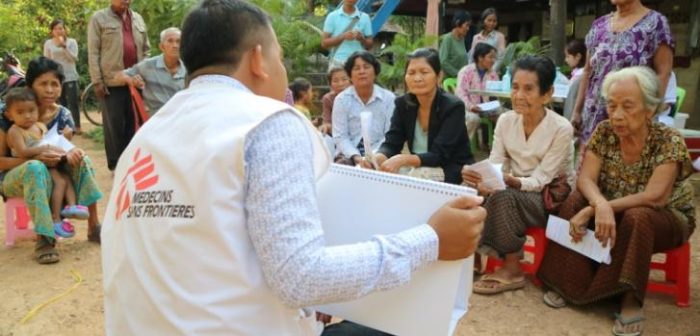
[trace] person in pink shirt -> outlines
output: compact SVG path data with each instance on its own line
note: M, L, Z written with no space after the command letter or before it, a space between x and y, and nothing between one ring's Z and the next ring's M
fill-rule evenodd
M565 61L571 69L571 77L570 79L572 82L578 78L583 74L583 70L586 62L586 58L587 50L585 45L583 41L579 39L574 39L568 43L565 49Z
M476 133L480 124L480 119L483 112L478 105L488 101L484 96L475 94L470 94L470 90L485 90L487 81L499 81L498 75L493 69L497 56L497 51L495 47L485 43L480 43L473 48L473 63L466 66L459 71L457 79L457 87L455 94L465 102L466 112L465 120L469 137L474 142Z

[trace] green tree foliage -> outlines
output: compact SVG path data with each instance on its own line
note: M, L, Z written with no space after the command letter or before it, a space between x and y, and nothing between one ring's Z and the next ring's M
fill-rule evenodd
M272 24L284 53L290 79L305 74L312 61L311 56L321 51L320 46L322 30L318 27L322 26L324 18L309 15L309 11L308 2L303 1L269 0L252 0L252 2L263 8L268 12L272 19Z
M80 61L78 65L79 72L87 73L86 49L87 27L90 17L94 11L104 6L103 1L99 0L3 0L0 6L0 22L2 22L2 29L0 29L0 50L14 52L24 65L30 60L42 54L44 40L49 38L49 25L56 17L64 20L69 31L69 36L77 40L80 48Z
M65 21L69 36L77 40L80 49L78 65L78 69L84 85L89 81L87 73L87 28L90 18L95 11L109 6L109 0L0 0L0 51L10 51L16 54L24 65L30 60L42 54L43 42L50 38L48 26L54 18L60 18ZM263 8L269 13L283 49L291 77L304 73L311 62L309 57L320 49L321 26L324 18L311 16L308 11L308 1L274 0L253 0L252 2ZM145 20L152 49L151 55L158 55L159 34L163 29L173 26L180 26L185 16L197 0L137 0L132 2L132 9L141 14Z
M550 45L543 45L539 36L533 36L527 41L513 42L507 45L504 55L503 62L500 70L502 75L505 74L506 69L519 59L527 55L548 56L551 50Z
M393 90L403 88L404 82L405 69L408 61L408 54L419 48L428 47L432 47L437 44L438 37L434 36L425 36L415 39L413 39L403 34L397 34L394 39L392 45L381 51L381 72L378 79L382 85Z
M148 34L151 45L151 54L156 55L160 53L158 47L160 40L160 32L165 29L171 27L181 27L185 17L192 7L196 4L197 0L138 0L133 2L132 8L142 15L147 26Z

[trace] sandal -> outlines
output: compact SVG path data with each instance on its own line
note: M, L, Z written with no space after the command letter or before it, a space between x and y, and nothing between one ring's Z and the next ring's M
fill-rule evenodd
M87 207L82 205L69 205L64 207L64 209L60 211L61 216L67 218L84 220L89 217L89 212Z
M55 240L51 238L41 235L39 235L39 238L36 244L35 252L35 256L36 260L39 264L51 264L59 262L60 258L59 254L55 248Z
M97 224L95 228L92 232L88 232L87 239L88 237L88 241L93 242L99 244L101 244L101 239L100 235L101 231L101 224Z
M473 293L489 295L525 288L526 280L523 276L520 280L510 280L501 277L495 273L487 274L481 277L481 279L473 284Z
M613 326L612 331L613 335L620 336L638 336L642 334L643 328L643 322L646 318L641 314L627 319L623 318L620 313L615 313L615 322ZM629 333L623 332L628 326L634 324L639 324L639 331Z
M556 292L551 290L547 290L543 296L543 300L546 305L552 308L558 309L566 306L566 301Z
M63 219L63 220L56 223L54 223L54 231L57 236L64 238L72 238L75 234L74 226L72 224L68 219Z

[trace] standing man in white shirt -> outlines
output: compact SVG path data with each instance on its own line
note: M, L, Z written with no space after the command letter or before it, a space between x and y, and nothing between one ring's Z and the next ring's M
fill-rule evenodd
M414 271L434 261L460 259L471 255L478 244L485 214L479 197L461 197L440 208L427 223L392 235L377 236L369 241L343 246L326 247L315 196L315 183L328 167L330 161L318 132L302 114L283 102L287 80L281 50L267 15L249 2L241 0L203 0L185 19L182 35L182 57L192 79L188 88L176 94L165 107L138 131L119 161L102 231L106 330L109 335L317 335L314 312L303 307L352 299L407 283Z
M369 15L359 10L356 6L357 0L344 0L342 6L338 6L336 10L328 14L324 23L322 40L321 43L322 47L329 50L329 70L338 67L343 67L346 59L355 52L371 48L373 43L371 22Z

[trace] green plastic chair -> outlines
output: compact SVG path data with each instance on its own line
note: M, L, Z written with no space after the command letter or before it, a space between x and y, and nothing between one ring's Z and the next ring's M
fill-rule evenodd
M480 120L480 124L488 125L487 126L488 143L489 147L492 147L493 142L493 138L494 128L493 122L490 118L486 117L482 117ZM478 150L477 145L478 139L468 139L470 140L470 147L472 155ZM478 138L478 132L477 134L477 138Z
M443 82L443 89L450 93L453 93L453 95L455 91L457 86L457 82L456 78L446 78Z
M686 90L680 87L677 87L676 90L677 98L675 106L675 110L671 112L670 116L673 117L679 112L685 98L686 94Z

